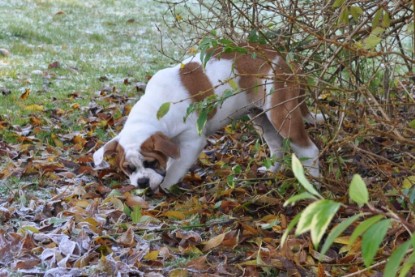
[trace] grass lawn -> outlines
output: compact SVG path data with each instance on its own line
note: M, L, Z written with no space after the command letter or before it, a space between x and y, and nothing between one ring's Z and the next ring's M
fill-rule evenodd
M123 94L131 92L120 85L127 78L133 81L143 81L156 70L169 64L171 60L160 54L158 49L161 35L157 28L164 10L162 5L156 5L150 1L142 1L130 0L122 1L102 0L81 1L8 0L0 2L0 8L3 12L0 18L0 48L6 49L11 55L0 56L0 86L4 95L0 95L0 113L4 119L12 124L25 124L27 114L33 113L33 104L42 105L46 109L56 108L69 109L74 102L68 95L75 93L80 96L77 101L82 107L88 103L95 92L106 86L118 86ZM30 96L23 100L21 95L30 89ZM161 32L171 32L163 26ZM178 55L172 50L169 54L173 56Z

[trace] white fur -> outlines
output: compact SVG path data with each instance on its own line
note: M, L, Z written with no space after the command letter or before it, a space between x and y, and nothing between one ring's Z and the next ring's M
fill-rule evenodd
M192 103L186 90L182 83L179 75L180 65L164 69L155 74L148 83L145 93L132 109L124 127L115 139L123 147L126 154L126 161L138 168L130 177L131 184L135 185L140 178L149 178L149 185L152 190L157 190L160 185L164 190L180 181L194 162L195 162L206 143L206 137L213 133L235 119L246 113L253 108L265 109L269 108L271 95L261 103L251 103L245 93L239 93L225 101L217 110L214 116L209 119L201 135L197 133L196 124L198 116L195 112L189 116L185 122L183 120L188 106ZM143 142L156 132L161 132L174 141L180 147L180 158L168 160L165 178L151 169L144 169L143 164L143 158L139 151ZM231 60L211 58L205 68L205 72L220 98L226 90L233 89L228 81L233 78L234 82L238 83L237 73ZM255 118L254 123L262 128L263 137L269 146L271 154L278 158L282 156L281 149L282 138L276 131L265 114ZM303 147L292 145L294 152L301 157L309 157L310 159L304 162L313 176L318 176L318 149L312 142L310 147ZM104 160L104 146L93 155L95 164L99 169L107 165ZM166 115L159 120L155 117L161 105L166 102L172 102L170 109ZM190 62L200 62L200 55L184 60L183 64ZM307 120L315 122L321 117L310 114ZM269 94L272 90L272 86L268 83L265 88ZM275 164L272 170L277 170L279 165Z

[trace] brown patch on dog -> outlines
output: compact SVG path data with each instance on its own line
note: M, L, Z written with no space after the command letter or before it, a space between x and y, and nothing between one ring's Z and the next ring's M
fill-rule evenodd
M218 59L230 59L234 61L234 66L238 73L239 79L239 87L246 92L251 102L264 103L267 95L265 88L264 83L268 81L273 84L274 90L271 96L271 107L270 111L266 111L271 122L275 129L285 138L289 139L296 144L300 146L309 146L311 142L305 130L303 119L303 115L308 114L308 109L304 102L304 89L301 84L296 72L293 72L279 52L262 45L254 44L239 45L248 51L245 53L234 52L230 53L224 53L222 48L212 49L214 56Z
M214 95L214 89L210 81L204 71L202 65L196 62L190 62L183 65L180 69L180 78L182 83L189 93L191 98L193 102L200 102L212 95ZM209 114L209 118L213 117L216 112L216 107Z
M116 158L116 163L120 169L124 172L126 172L125 165L124 160L125 162L125 152L123 147L119 144L117 140L115 140L108 142L104 147L104 157L109 155L117 157Z
M165 170L166 169L168 157L175 159L180 158L180 150L178 146L169 138L162 133L158 132L148 138L141 146L141 153L147 161L152 161L157 160L159 167Z

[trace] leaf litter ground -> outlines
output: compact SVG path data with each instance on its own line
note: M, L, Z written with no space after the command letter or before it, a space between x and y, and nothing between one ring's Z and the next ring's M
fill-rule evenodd
M290 236L285 246L280 248L279 241L289 222L308 203L302 203L293 207L283 207L283 203L299 189L289 170L274 174L259 174L256 169L267 162L266 149L250 124L243 120L227 127L209 139L209 145L174 194L159 193L150 197L141 195L127 183L126 177L113 168L98 172L93 170L91 154L105 141L119 131L132 106L142 92L144 78L136 78L126 75L91 77L101 88L93 95L69 89L49 103L31 101L35 91L22 89L16 98L16 88L26 88L25 77L17 76L18 82L11 78L11 89L2 88L0 97L5 101L21 103L17 108L24 110L18 121L14 112L0 115L0 276L15 275L84 275L211 276L343 276L365 268L360 256L360 240L352 246L347 245L349 232L336 240L332 248L320 262L308 235L298 237ZM366 105L354 104L353 109L342 111L345 115L339 127L338 107L347 105L334 97L320 99L320 106L329 120L321 126L308 126L309 131L321 150L322 173L321 194L345 203L349 183L354 173L360 173L369 186L371 200L376 207L389 209L407 220L411 228L414 221L410 215L415 198L414 181L414 128L408 125L408 120L415 118L415 110L406 104L414 99L394 99L393 122L385 122L375 111L367 111ZM70 65L50 61L40 77L48 93L50 85L63 82L61 75L71 75ZM380 264L407 235L402 225L393 225L388 234L388 238L375 259ZM340 209L334 221L334 225L356 213L357 208ZM372 276L382 271L381 267L361 272L361 276ZM113 85L114 78L124 80ZM400 137L390 130L397 130Z
M325 276L326 272L336 277L363 268L357 246L347 248L341 238L320 264L317 260L318 254L312 247L309 237L291 237L282 249L279 245L279 239L293 216L299 212L301 206L283 208L282 204L298 187L289 172L273 174L258 174L257 169L266 158L265 147L258 146L260 141L251 125L243 121L233 124L209 139L209 144L191 171L174 194L159 193L152 196L140 196L121 173L113 168L101 171L93 171L91 153L103 143L96 131L118 132L134 101L114 88L99 91L89 105L83 108L78 120L83 123L82 131L67 133L63 132L42 141L36 135L43 129L65 124L65 114L73 112L56 109L34 111L29 117L30 124L23 126L13 126L4 121L0 121L2 128L14 133L18 142L13 144L1 140L2 168L0 175L4 181L0 203L0 263L2 276L14 272L25 274L113 275L117 273L154 276L230 276L243 274L247 276L285 274L289 276ZM372 190L374 196L387 196L377 193L381 188L390 191L404 178L392 177L395 173L384 168L390 167L396 170L408 162L403 154L401 160L388 165L383 159L396 158L398 146L385 138L382 142L390 145L386 150L382 148L375 154L384 156L374 161L374 157L353 155L353 161L343 163L347 171L361 173L366 179L377 178ZM347 189L346 185L334 188L340 181L329 181L334 175L323 161L323 169L329 177L324 180L322 192L341 200ZM320 137L325 135L321 128L309 125L309 130ZM338 222L356 211L342 210L338 215ZM399 240L400 229L392 229L390 240ZM399 201L388 200L389 206L400 212ZM135 83L126 79L123 85L135 92ZM392 250L391 245L384 245L384 256ZM362 143L370 149L378 149L373 144ZM382 203L387 200L379 198L375 202ZM377 167L370 165L376 161ZM341 158L348 159L345 153Z

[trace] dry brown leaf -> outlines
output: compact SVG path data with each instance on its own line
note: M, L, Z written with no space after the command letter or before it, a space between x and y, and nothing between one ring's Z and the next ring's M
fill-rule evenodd
M204 244L203 252L206 252L222 244L223 241L225 237L225 233L223 233L221 234L216 236L210 239L205 243Z
M122 234L117 240L118 243L124 246L131 247L135 245L136 244L134 231L133 231L132 227L130 227L126 230L128 231L123 232Z
M148 203L141 197L140 196L132 195L131 193L127 192L123 194L126 197L125 202L130 208L137 206L146 209L149 207Z

